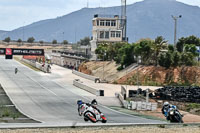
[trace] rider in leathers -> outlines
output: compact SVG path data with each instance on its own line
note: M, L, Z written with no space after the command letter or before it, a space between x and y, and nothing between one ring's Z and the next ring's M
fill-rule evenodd
M78 100L77 103L80 107L81 104L86 104L88 106L92 106L92 108L96 109L101 115L101 111L97 108L97 104L98 104L96 100L97 99L94 99L90 102L92 103L85 103L81 100Z

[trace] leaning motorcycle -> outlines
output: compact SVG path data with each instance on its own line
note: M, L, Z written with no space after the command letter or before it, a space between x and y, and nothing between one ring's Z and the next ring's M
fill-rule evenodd
M170 114L168 114L169 116L168 115L170 122L174 123L173 122L183 123L182 117L184 116L180 114L180 112L175 108L177 107L173 108L170 108L168 113Z
M85 121L90 121L94 123L98 122L99 121L103 122L101 123L106 123L107 121L107 120L103 113L100 113L95 109L91 106L88 105L84 103L80 104L78 104L78 113L81 117L83 115Z

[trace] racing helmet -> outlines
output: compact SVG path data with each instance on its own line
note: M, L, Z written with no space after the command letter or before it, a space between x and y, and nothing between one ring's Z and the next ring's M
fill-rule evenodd
M169 106L169 102L164 102L163 106Z
M91 102L92 107L93 106L97 106L97 102L96 99L93 99Z
M82 100L78 100L77 103L79 105L81 105L83 103Z

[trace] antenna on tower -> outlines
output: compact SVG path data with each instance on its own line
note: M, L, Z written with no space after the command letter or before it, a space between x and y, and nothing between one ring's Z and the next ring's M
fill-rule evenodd
M127 23L126 9L126 0L121 0L121 22L122 34L123 40L127 41L126 33Z

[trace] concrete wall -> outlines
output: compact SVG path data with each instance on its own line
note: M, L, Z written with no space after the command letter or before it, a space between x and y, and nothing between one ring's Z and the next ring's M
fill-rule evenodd
M83 81L82 83L79 79L75 79L73 82L73 85L77 87L87 91L95 95L100 96L102 96L99 94L101 93L99 92L103 90L97 90L97 89L90 87L84 84L83 85Z
M98 77L93 76L85 74L75 70L73 70L72 73L81 77L91 80L95 82L100 82L100 78Z
M126 89L122 86L121 87L121 93L118 94L118 97L122 104L122 106L128 109L135 110L147 110L152 111L157 109L158 104L156 103L147 102L137 101L138 102L134 101L126 101L127 93ZM126 94L126 98L125 96Z
M81 63L83 60L82 58L82 60L77 58L78 59L71 57L72 58L62 55L58 55L60 54L56 55L52 55L52 63L57 65L62 66L69 67L78 68Z
M50 69L49 69L47 64L44 65L37 62L33 62L29 60L23 59L22 57L21 61L22 61L40 70L46 73L50 73L51 72Z

